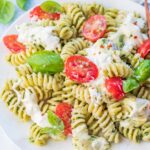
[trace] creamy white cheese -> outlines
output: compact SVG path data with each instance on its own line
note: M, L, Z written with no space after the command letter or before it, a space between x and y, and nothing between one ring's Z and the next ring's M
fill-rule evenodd
M96 88L90 87L89 86L89 91L91 99L92 102L96 105L98 105L102 99L102 97L101 93L98 92Z
M116 33L113 34L108 38L115 42L120 36L120 35L124 35L124 47L123 45L122 50L129 51L130 51L134 48L136 48L140 46L147 37L147 36L142 33L141 30L144 27L145 23L144 19L140 18L136 18L133 13L129 13L126 17L123 23L120 27Z
M72 134L74 138L75 137L81 140L87 140L91 137L88 135L88 131L87 128L85 124L84 124L82 125L81 125L72 130Z
M14 83L13 87L12 88L15 93L16 93L18 101L17 101L16 105L18 105L21 101L25 107L25 110L27 114L28 115L30 116L32 121L38 125L43 128L45 127L49 127L50 125L48 121L48 119L47 114L43 115L42 114L39 107L37 103L38 100L35 94L30 92L28 89L25 90L24 99L22 93L19 93L21 92L17 89L21 82L21 80L17 81L19 82Z
M35 94L30 92L27 88L25 91L24 99L22 101L26 109L26 113L30 116L31 116L31 120L41 127L43 128L45 127L49 127L50 125L48 121L48 119L47 114L43 115L42 114L39 107L37 103L37 98Z
M132 103L134 104L131 104L133 108L133 110L130 117L132 118L137 117L142 115L148 117L148 114L149 116L150 114L149 115L148 112L148 106L150 103L148 100L139 98L138 99L137 97L135 102Z
M131 126L130 122L127 120L122 120L124 121L120 121L120 126L123 127L127 128Z
M97 139L93 140L91 146L92 144L92 150L106 150L106 146L108 148L109 147L109 143L107 142L105 138L101 137L98 137L100 138L95 138Z
M46 50L55 50L60 45L59 42L60 41L58 37L54 35L53 30L54 32L55 27L51 26L44 27L42 26L37 25L39 24L29 23L24 23L22 24L18 26L17 25L18 37L18 41L26 45L35 44L35 45L39 45L43 46Z
M95 43L95 44L90 47L86 49L87 55L86 57L94 63L95 63L98 68L99 72L99 74L96 80L93 80L87 84L85 85L91 86L93 88L97 87L101 87L101 90L103 90L103 93L106 92L105 81L105 77L103 73L103 70L107 68L113 61L112 53L114 49L115 46L110 48L109 50L107 46L111 43L107 40L105 39L101 39L99 40Z

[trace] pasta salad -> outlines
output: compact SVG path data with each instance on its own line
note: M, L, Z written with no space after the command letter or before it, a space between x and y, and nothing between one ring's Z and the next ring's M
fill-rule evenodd
M94 3L87 4L69 3L64 3L60 4L54 1L48 0L32 9L29 14L30 21L22 23L16 27L17 34L13 34L4 36L3 41L10 52L6 59L15 69L18 75L16 79L7 80L1 93L1 97L10 111L23 121L33 121L29 130L29 141L37 145L45 145L51 140L62 141L71 135L74 150L107 150L111 149L111 144L121 142L123 137L137 143L143 141L150 142L150 40L147 34L147 26L145 21L139 14L124 11L113 8L107 8L100 4Z

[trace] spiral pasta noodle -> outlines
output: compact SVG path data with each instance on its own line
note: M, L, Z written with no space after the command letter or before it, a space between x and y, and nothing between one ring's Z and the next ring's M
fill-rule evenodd
M30 142L40 146L47 144L47 143L49 139L49 135L44 133L41 133L42 128L37 125L38 124L33 123L30 128L29 137Z
M66 77L64 82L64 86L62 90L63 91L62 96L62 97L64 100L64 102L68 103L73 105L75 100L75 98L72 93L72 86L76 85L76 83L70 79Z
M141 130L138 128L126 127L122 127L124 126L119 125L119 130L122 134L124 136L130 140L136 143L139 143L141 140Z
M88 118L87 116L87 123L86 121L88 129L90 135L98 136L101 130L98 120L99 119L95 119L92 114L89 114Z
M150 100L150 88L143 85L143 86L140 87L134 90L133 89L133 94L138 97L141 98L147 99Z
M104 6L103 6L99 4L94 3L90 4L85 4L81 6L83 12L86 17L86 18L90 18L89 17L94 15L99 14L103 15L105 11L105 10Z
M50 111L50 104L49 104L47 99L41 101L40 102L39 100L38 105L42 114L43 115L47 113L48 111L49 109Z
M52 90L44 90L37 86L31 86L33 87L28 87L28 91L29 90L34 94L35 94L38 99L38 101L42 101L51 97L52 95Z
M148 122L144 124L141 129L142 129L142 140L145 141L150 141L150 122Z
M126 64L122 63L114 63L110 64L105 70L104 68L104 75L110 77L115 77L113 76L125 78L129 77L132 73L132 69L127 66Z
M74 26L75 26L79 33L81 32L82 26L85 20L85 17L79 5L77 4L67 4L65 7L66 14L70 17Z
M88 108L88 112L91 113L92 113L95 118L99 118L102 114L105 109L105 105L102 101L99 105L93 105L95 104L91 102L90 104L89 102Z
M33 71L30 65L28 64L24 64L20 65L16 67L16 71L19 77L20 76L24 76L28 74L32 74Z
M77 33L76 29L73 25L72 27L72 22L70 18L67 16L65 16L61 18L58 22L56 27L56 31L58 35L61 39L67 40L71 38L76 37L76 33Z
M72 86L72 94L75 98L84 102L90 103L90 96L89 89L87 87L80 85L76 85Z
M30 86L37 86L41 87L45 90L52 90L57 91L61 89L63 85L63 80L61 75L57 74L56 74L53 76L46 74L39 73L35 74L37 73L33 73L31 74L27 74L26 76L22 76L21 78L21 82L22 81L20 86L24 88L26 88Z
M122 117L122 102L113 102L107 105L107 106L109 114L111 117L113 121L116 121L121 119Z
M64 92L61 91L55 91L54 93L53 91L51 98L47 100L48 106L49 104L49 109L53 111L55 111L57 105L63 101L62 93Z
M19 53L15 54L9 54L6 58L7 61L11 64L15 66L19 66L19 65L27 63L26 62L28 57L29 57L34 53L38 51L44 50L43 49L43 48L38 46L30 45L28 47L27 45L26 51L23 51Z
M135 98L132 94L131 96L129 96L123 99L122 104L122 119L126 119L126 118L130 117L131 113L132 115L133 109L133 105L132 105L136 100L136 96Z
M72 133L73 137L78 138L82 141L83 140L87 140L91 137L88 135L88 129L86 123L87 107L82 107L82 109L81 111L81 107L79 107L78 101L75 105L73 110L72 110L71 125L72 129ZM85 135L83 138L81 137L80 136L81 133Z
M85 40L81 38L78 38L74 39L64 45L63 49L62 47L61 57L65 60L70 56L76 54L78 51L83 50L83 49L88 47L89 43Z
M6 90L4 89L1 95L1 97L7 106L9 110L17 116L18 116L19 119L23 121L27 121L31 118L26 114L25 108L21 102L18 102L18 99L16 95L13 91L9 90Z
M105 138L110 142L118 143L120 139L120 137L119 133L116 129L114 123L113 123L109 114L107 110L106 111L106 106L102 103L101 102L100 106L96 107L95 108L97 109L93 109L94 107L93 105L93 108L90 110L92 111L92 115L97 119L101 129L102 129L102 132ZM90 112L89 109L88 107L88 112Z
M136 54L134 55L128 52L122 51L120 52L120 56L122 59L123 60L133 68L136 68L143 59L141 58L139 54Z
M117 25L116 18L118 14L118 10L116 9L106 9L104 15L106 19L107 25L107 27L106 32L104 36L107 37L109 36L109 34L117 31Z

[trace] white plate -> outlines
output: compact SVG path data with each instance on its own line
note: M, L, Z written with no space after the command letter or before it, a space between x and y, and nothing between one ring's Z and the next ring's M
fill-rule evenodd
M64 150L73 150L72 146L71 141L70 139L64 142L50 142L47 146L43 147L36 147L36 146L29 143L27 138L28 136L29 123L23 123L16 118L6 107L4 103L0 100L0 125L5 131L8 136L20 149L25 150L34 150L32 149L39 150L50 150L48 149L57 150L59 149ZM105 6L110 7L117 8L130 11L135 11L139 13L143 16L145 16L144 8L141 6L135 3L128 0L63 0L63 2L77 2L82 1L82 3L87 2L95 2L103 4ZM4 86L4 81L11 78L16 76L14 69L14 68L9 65L5 62L4 57L8 54L8 50L5 47L1 41L0 46L0 89ZM150 148L150 143L147 143L135 144L128 141L123 141L122 143L114 145L112 150L142 150L140 149L149 150ZM16 32L15 27L16 25L26 21L28 20L28 13L26 13L15 22L8 30L5 34L9 34L14 33Z

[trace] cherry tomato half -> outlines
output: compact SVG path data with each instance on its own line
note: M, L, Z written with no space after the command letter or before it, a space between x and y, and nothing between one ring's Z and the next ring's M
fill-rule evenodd
M44 19L58 20L60 17L60 13L48 13L43 11L40 6L38 6L34 8L30 13L30 18L34 17L35 16L39 19L41 20Z
M65 67L65 72L66 74L70 79L75 81L79 83L84 83L88 82L92 80L95 80L98 76L98 69L96 65L91 61L87 58L83 56L73 55L75 56L71 56L66 60Z
M72 106L69 104L65 103L61 103L57 105L56 108L56 113L55 111L56 115L64 122L65 129L64 127L64 133L66 136L72 133L71 126L71 118Z
M103 37L105 33L107 25L105 17L101 15L93 15L95 16L91 16L83 25L83 28L82 33L85 38L93 42L96 42L98 39Z
M118 101L122 99L125 95L124 91L123 90L123 82L121 78L119 77L113 77L106 79L105 84L107 89L110 94L111 92L112 97L116 99Z
M3 41L6 47L13 53L18 53L22 51L25 51L26 47L21 43L17 41L18 35L12 34L13 35L8 35L3 38Z
M139 47L138 52L141 56L143 58L145 58L150 52L150 39L148 39L144 41L143 44Z

